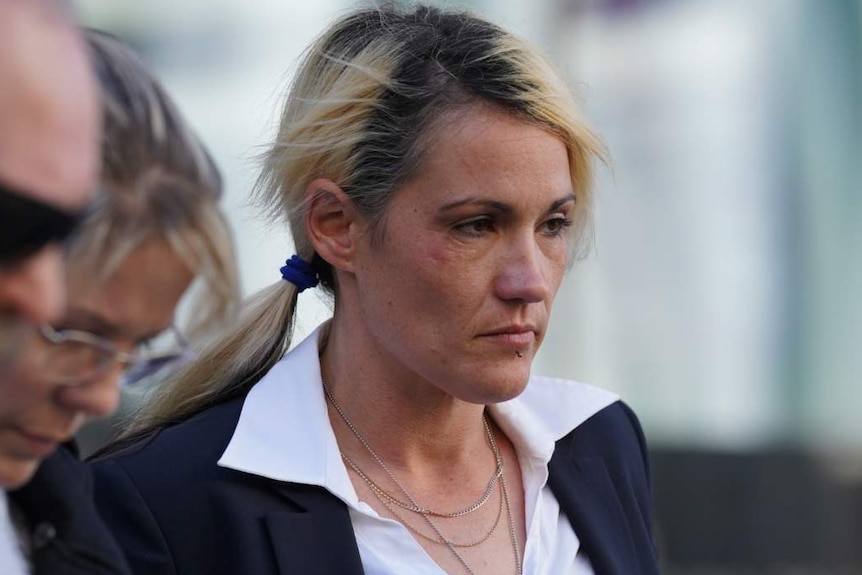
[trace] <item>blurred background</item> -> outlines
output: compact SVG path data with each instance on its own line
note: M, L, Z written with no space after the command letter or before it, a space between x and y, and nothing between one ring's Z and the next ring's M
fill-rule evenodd
M541 45L564 72L611 151L612 165L600 172L594 252L574 267L558 295L555 319L534 371L586 381L619 392L641 417L652 449L657 529L666 575L862 574L862 304L862 35L862 0L476 0L444 4L469 8ZM140 51L212 150L227 179L226 203L236 235L245 294L278 280L278 268L292 252L286 230L266 227L246 199L257 172L256 157L273 133L280 99L300 52L329 21L356 3L345 0L74 0L84 23L115 33ZM299 330L309 332L328 312L312 295L302 295Z

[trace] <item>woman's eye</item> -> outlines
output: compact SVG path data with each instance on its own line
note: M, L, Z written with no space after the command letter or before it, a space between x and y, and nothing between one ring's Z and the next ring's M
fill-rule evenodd
M489 218L483 217L470 220L459 224L455 226L456 231L472 236L479 236L494 230L493 221Z
M545 232L551 235L563 235L567 229L572 226L572 222L569 218L563 217L555 217L548 220L544 223Z

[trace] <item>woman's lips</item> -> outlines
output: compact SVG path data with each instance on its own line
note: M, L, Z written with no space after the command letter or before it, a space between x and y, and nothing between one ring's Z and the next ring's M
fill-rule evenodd
M533 329L525 328L506 328L494 331L481 336L497 344L512 348L514 350L522 350L531 346L536 342L536 333Z

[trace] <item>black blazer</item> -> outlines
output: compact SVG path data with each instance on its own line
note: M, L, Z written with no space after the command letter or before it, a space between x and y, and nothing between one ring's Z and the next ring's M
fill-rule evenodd
M363 569L346 505L322 488L276 481L215 465L232 436L241 410L243 397L211 408L103 460L93 463L98 507L123 548L136 575L363 575ZM655 575L659 573L652 533L649 472L643 435L637 419L628 407L618 401L601 411L557 443L549 468L549 483L564 513L568 516L597 575Z
M62 447L42 463L33 478L23 487L8 494L10 504L26 525L30 547L30 559L33 575L132 575L119 547L97 513L92 494L93 481L90 469L78 459L74 446L70 444Z

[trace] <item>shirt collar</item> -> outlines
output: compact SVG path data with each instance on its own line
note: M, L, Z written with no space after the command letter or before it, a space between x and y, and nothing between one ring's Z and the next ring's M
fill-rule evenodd
M279 361L249 392L244 402L238 422L230 442L218 462L220 466L281 481L323 486L349 503L355 503L357 498L341 458L337 443L329 422L319 363L319 342L324 332L324 323Z
M323 486L348 503L355 505L358 501L342 460L329 420L319 364L319 343L325 324L319 327L272 368L248 393L233 435L218 464L224 467L281 481ZM499 426L513 442L520 456L549 461L556 441L599 411L619 399L616 394L584 384L568 380L533 376L525 390L519 397L490 407L490 411Z
M489 406L489 410L496 422L515 446L519 456L535 458L544 463L550 461L556 442L600 411L619 399L618 395L609 391L571 380L538 376L532 376L525 390L517 397L505 402Z

